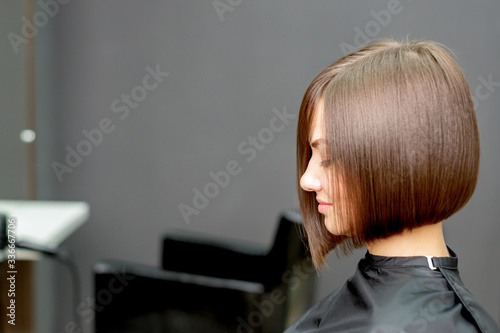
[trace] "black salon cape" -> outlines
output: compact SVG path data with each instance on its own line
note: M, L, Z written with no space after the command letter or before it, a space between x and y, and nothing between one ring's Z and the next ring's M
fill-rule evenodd
M284 333L312 332L317 333L346 332L355 333L368 332L372 333L453 332L500 332L496 323L476 301L461 281L457 267L458 259L450 248L451 257L432 258L422 257L386 257L367 254L359 263L355 274L341 287L310 309L298 320L287 329Z

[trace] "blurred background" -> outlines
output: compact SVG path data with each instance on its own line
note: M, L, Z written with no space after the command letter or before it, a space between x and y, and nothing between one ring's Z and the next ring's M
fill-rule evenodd
M500 117L500 5L499 1L411 0L316 1L280 0L266 1L232 0L179 1L157 0L138 1L126 0L90 1L76 0L0 0L0 124L2 132L0 175L0 199L87 201L91 209L90 219L63 243L73 252L82 280L81 303L92 297L92 267L99 259L112 258L159 266L162 234L171 229L181 229L232 240L269 246L279 214L284 209L298 207L295 172L295 134L300 101L310 81L327 65L371 39L387 37L436 40L454 50L474 95L481 136L481 167L477 190L467 206L444 223L447 243L460 257L460 272L465 284L495 319L500 318L500 242L499 167ZM72 320L71 281L66 269L45 259L37 274L37 332L64 332L66 323ZM358 259L365 254L364 248L345 258L328 257L329 267L321 273L314 296L318 302L353 274ZM239 169L225 184L213 187L214 175L237 165ZM20 132L29 128L37 134L34 141L20 139ZM91 323L85 323L84 332L90 332Z

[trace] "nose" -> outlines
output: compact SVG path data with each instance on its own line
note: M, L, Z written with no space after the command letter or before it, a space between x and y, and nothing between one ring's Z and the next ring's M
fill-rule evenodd
M320 179L309 163L308 167L305 172L302 176L300 180L300 185L303 190L311 192L315 191L316 192L320 191L322 188Z

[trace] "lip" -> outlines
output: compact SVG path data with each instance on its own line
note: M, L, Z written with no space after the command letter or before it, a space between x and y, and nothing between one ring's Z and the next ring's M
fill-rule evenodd
M320 199L317 199L317 202L320 204L331 205L331 204L327 202Z
M320 213L324 213L333 205L331 204L319 199L317 199L318 203L319 203L318 208L318 212Z

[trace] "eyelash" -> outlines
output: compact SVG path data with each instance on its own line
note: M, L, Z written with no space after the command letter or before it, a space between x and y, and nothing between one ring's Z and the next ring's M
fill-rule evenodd
M328 167L332 165L332 160L323 160L319 162L319 166L323 168L324 168ZM312 150L309 146L309 156L312 156Z
M320 166L326 168L324 167L328 167L331 166L332 162L331 160L324 160L319 163Z

